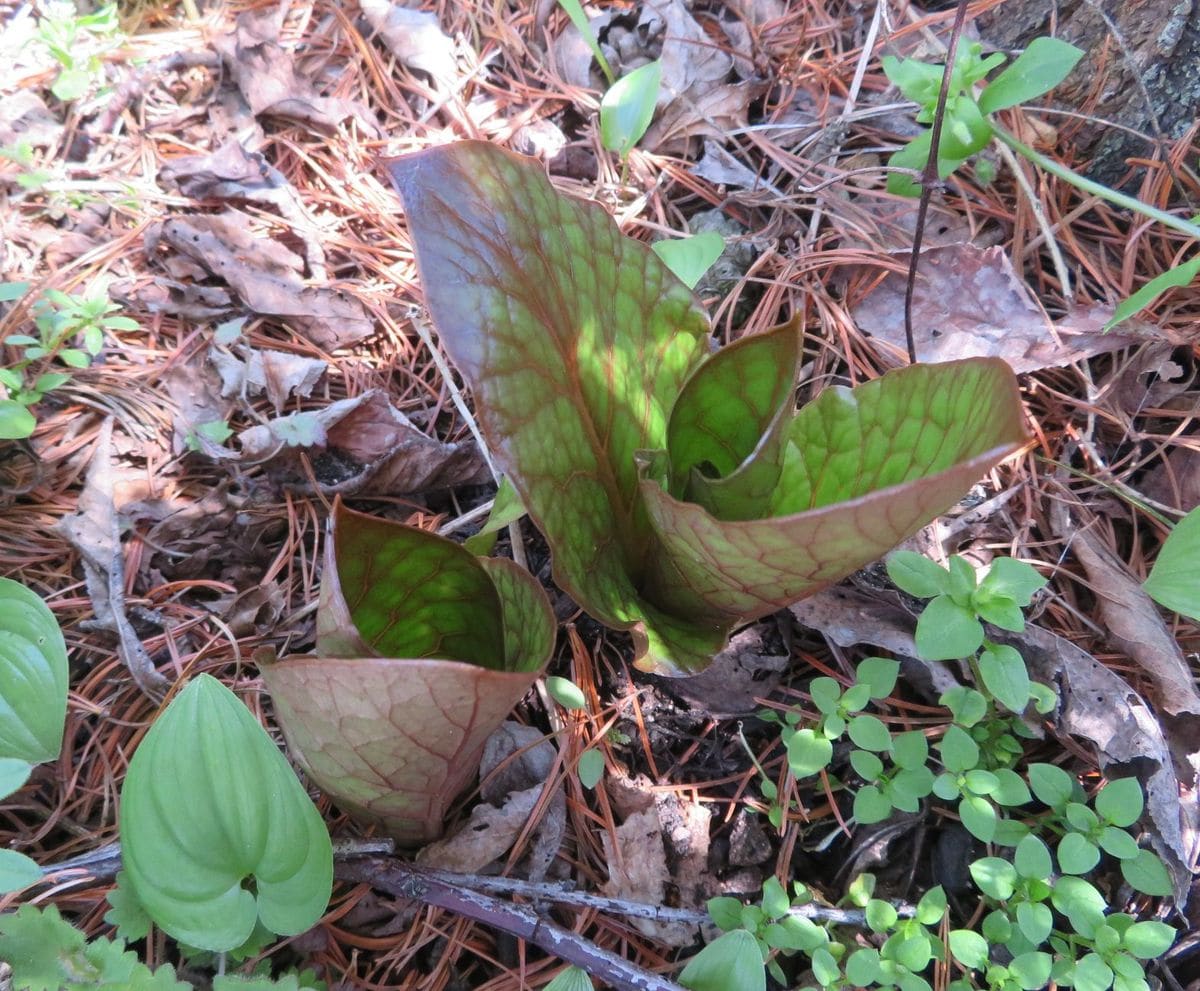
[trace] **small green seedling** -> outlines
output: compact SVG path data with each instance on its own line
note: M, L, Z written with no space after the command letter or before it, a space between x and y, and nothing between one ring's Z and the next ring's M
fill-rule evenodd
M104 80L102 55L120 43L120 29L116 3L111 3L90 14L80 14L72 2L53 2L46 5L47 14L40 18L36 38L42 43L61 67L50 90L56 98L64 102L74 101L86 95Z
M11 334L2 343L19 350L21 357L16 362L0 369L0 387L4 394L0 401L0 439L17 439L29 436L36 427L36 419L30 409L49 393L70 381L72 370L86 369L103 348L106 333L136 330L140 326L132 319L119 314L120 307L100 292L83 298L48 288L33 305L33 324L37 334ZM20 299L28 290L28 282L0 283L0 303ZM47 370L51 361L59 361L68 371Z
M621 78L606 91L601 101L600 122L601 143L606 149L617 153L624 163L639 140L644 136L652 121L661 82L662 60L654 60Z
M652 245L653 249L677 278L689 288L694 289L704 275L720 257L725 247L724 238L715 231L706 231L699 234L674 240L661 240Z

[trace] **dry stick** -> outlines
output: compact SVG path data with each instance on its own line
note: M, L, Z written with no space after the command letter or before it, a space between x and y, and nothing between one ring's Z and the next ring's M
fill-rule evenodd
M940 184L938 168L938 154L950 84L955 64L958 42L963 30L969 0L959 0L954 22L947 49L947 55L930 137L930 153L920 180L921 190L905 294L904 319L907 350L910 364L917 362L912 324L912 305L920 252L928 209L934 187Z
M335 874L339 879L365 883L398 897L418 900L425 905L441 908L508 933L535 945L547 953L577 966L621 991L684 991L680 985L640 967L539 916L532 908L507 902L436 878L395 859L377 857L344 862L336 865Z

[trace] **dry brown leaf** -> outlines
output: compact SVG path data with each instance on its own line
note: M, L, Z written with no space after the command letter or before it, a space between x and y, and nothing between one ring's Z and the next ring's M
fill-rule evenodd
M704 153L700 160L690 167L690 171L695 175L717 185L732 186L755 190L762 190L781 197L784 195L765 178L760 176L746 166L716 141L706 138L704 142Z
M159 276L153 280L141 279L119 279L110 284L109 292L111 298L133 313L174 315L195 322L202 322L227 315L234 310L232 295L223 287L193 285Z
M8 92L0 103L0 146L15 147L21 143L26 143L32 147L55 147L60 140L64 127L32 87L22 87L13 92Z
M125 572L118 516L114 499L121 476L113 462L112 442L113 420L105 420L96 441L86 480L78 499L77 512L64 517L59 524L60 531L79 552L97 627L108 630L116 635L119 655L139 688L157 702L161 700L170 682L159 674L126 615L124 598Z
M1196 386L1198 366L1189 346L1180 347L1166 341L1157 341L1142 347L1126 361L1121 363L1103 384L1102 396L1112 395L1110 405L1125 415L1136 416L1148 409L1181 407L1194 410L1197 406Z
M383 390L371 390L359 396L334 403L323 409L284 416L242 432L238 437L244 459L268 461L281 483L305 488L309 483L298 454L325 451L339 478L318 477L324 493L415 493L486 481L490 475L473 443L446 444L428 437L391 404Z
M615 831L615 835L600 834L610 875L600 890L610 897L656 905L665 904L667 885L673 881L668 867L663 834L657 809L653 807L631 814ZM644 934L666 945L678 947L690 945L696 939L696 927L677 923L665 923L647 919L630 919L631 924Z
M426 867L470 874L477 873L500 858L512 847L532 816L541 794L542 786L538 785L521 791L510 793L500 808L483 802L473 809L469 821L454 835L423 847L417 857L417 862Z
M361 303L341 290L306 285L301 276L303 260L278 242L251 234L252 218L236 210L226 210L223 214L176 217L163 222L154 239L174 249L190 262L201 266L205 274L223 279L237 294L244 306L255 313L283 318L322 349L333 350L372 335L374 328Z
M650 0L643 6L637 30L650 37L662 36L662 75L655 119L640 144L647 149L663 152L684 147L688 138L705 135L724 138L729 131L746 125L748 105L757 93L757 86L748 81L730 82L735 60L705 33L681 0Z
M1200 505L1200 451L1189 447L1181 447L1171 450L1163 461L1150 471L1141 486L1141 491L1148 497L1162 504L1174 507L1180 511Z
M241 349L241 357L219 348L210 349L209 359L221 377L221 397L228 398L254 396L264 392L278 414L286 401L293 393L300 397L309 397L319 378L329 369L324 361L280 351L246 348Z
M434 14L391 3L387 0L359 0L359 6L364 18L391 52L405 65L429 75L439 91L448 92L453 90L459 75L454 43L442 30Z
M221 398L221 383L217 373L200 351L184 361L173 364L163 379L167 394L174 402L178 411L173 422L173 451L177 455L187 450L194 450L216 460L235 459L236 453L222 445L199 429L207 424L226 423L232 411L232 403Z
M1173 715L1187 714L1200 715L1200 699L1190 670L1177 641L1170 633L1157 607L1122 562L1089 528L1076 526L1064 518L1054 526L1087 572L1089 586L1096 595L1101 619L1111 641L1136 662L1146 672L1155 688L1155 698L1160 709Z
M1050 321L1012 267L1007 255L998 247L982 249L970 244L952 244L923 253L914 293L912 319L918 360L940 362L979 356L997 356L1007 361L1018 374L1065 364L1142 342L1147 338L1129 333L1103 333L1103 327L1112 310L1099 306L1081 309L1056 324ZM904 307L906 273L891 272L850 310L861 331L894 347L897 357L905 354Z
M306 262L310 277L319 283L328 280L319 228L309 215L297 191L277 169L270 165L262 155L247 151L237 138L232 138L210 154L181 157L168 163L159 173L159 181L169 188L175 186L183 195L196 199L241 200L272 205L291 226L304 245Z
M369 111L353 101L320 96L309 82L296 74L291 54L284 50L278 42L283 10L276 5L242 13L233 32L213 39L213 45L225 64L226 70L254 114L285 118L305 124L323 133L333 133L343 119L354 117L372 134L378 136L380 132Z
M781 654L764 640L764 624L757 624L736 633L725 649L714 658L710 666L701 673L684 678L664 678L661 683L664 689L711 714L732 715L752 713L762 706L755 700L768 696L778 685L790 659L786 653Z
M470 819L455 835L424 847L417 860L424 866L466 873L478 873L508 852L530 822L547 786L554 789L537 824L526 872L530 880L541 881L561 845L566 826L566 799L561 785L552 783L553 768L557 760L557 751L540 730L508 720L490 736L485 745L480 767L480 793L482 801L472 812Z

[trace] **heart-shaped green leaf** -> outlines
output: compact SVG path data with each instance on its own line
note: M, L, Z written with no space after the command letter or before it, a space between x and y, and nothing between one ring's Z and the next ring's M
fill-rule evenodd
M404 204L430 311L446 348L473 390L477 414L497 459L552 548L555 580L601 622L633 633L639 666L673 675L703 669L737 621L755 618L819 589L876 558L955 502L977 478L1025 438L1015 380L1003 361L984 359L905 369L854 390L829 389L796 417L792 398L799 332L790 326L739 342L706 363L707 321L690 295L646 245L624 238L601 208L557 195L539 165L482 142L465 142L422 152L389 164Z
M0 758L15 758L33 764L56 759L61 748L66 709L69 674L65 643L53 613L37 595L17 582L0 577Z
M259 921L272 932L290 936L308 930L324 913L332 888L332 847L324 822L281 752L238 698L213 677L202 674L185 687L153 725L131 759L122 791L120 826L125 873L146 913L168 934L191 945L218 953L243 944Z
M533 578L509 560L476 558L459 545L430 533L349 511L338 504L327 550L318 623L318 655L275 659L271 650L255 654L290 750L312 779L347 811L382 824L401 842L422 843L440 835L447 807L474 777L485 741L530 686L553 650L556 624L544 593ZM354 623L372 631L367 636Z

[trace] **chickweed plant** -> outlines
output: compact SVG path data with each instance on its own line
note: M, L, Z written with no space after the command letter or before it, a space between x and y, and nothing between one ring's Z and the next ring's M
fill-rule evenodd
M1071 774L1054 764L1023 761L1024 741L1033 735L1023 717L1053 710L1055 691L1030 679L1020 651L988 639L986 624L1017 633L1024 631L1024 610L1045 581L1029 564L998 558L981 581L967 560L952 556L946 569L915 553L899 551L887 560L888 573L900 590L927 602L916 625L916 649L926 661L964 660L976 687L957 686L940 695L950 720L938 737L921 730L898 732L867 710L893 693L899 666L894 660L872 656L859 662L852 685L819 676L808 687L816 718L795 709L766 717L779 723L789 771L798 783L824 773L832 789L853 790L853 820L862 825L880 822L897 810L915 814L931 803L944 804L987 852L968 867L980 900L979 925L938 934L947 903L941 887L931 889L905 918L889 903L873 898L874 879L864 873L853 882L845 901L864 910L860 936L842 932L844 921L818 923L795 914L813 895L799 884L791 894L774 878L768 879L758 906L720 897L709 901L710 916L727 933L705 948L713 968L751 946L734 932L752 935L753 947L778 981L785 979L778 958L800 951L810 958L813 981L823 989L875 986L930 991L929 965L951 960L958 967L950 991L1037 991L1050 983L1083 991L1148 991L1143 962L1161 956L1176 939L1173 927L1115 910L1097 879L1117 867L1128 886L1144 895L1170 896L1171 876L1157 855L1139 845L1136 827L1144 808L1144 792L1135 777L1110 780L1090 795ZM777 829L787 815L776 784L764 776L762 791ZM682 983L696 991L717 991L704 972ZM831 773L840 750L850 770L841 781Z

